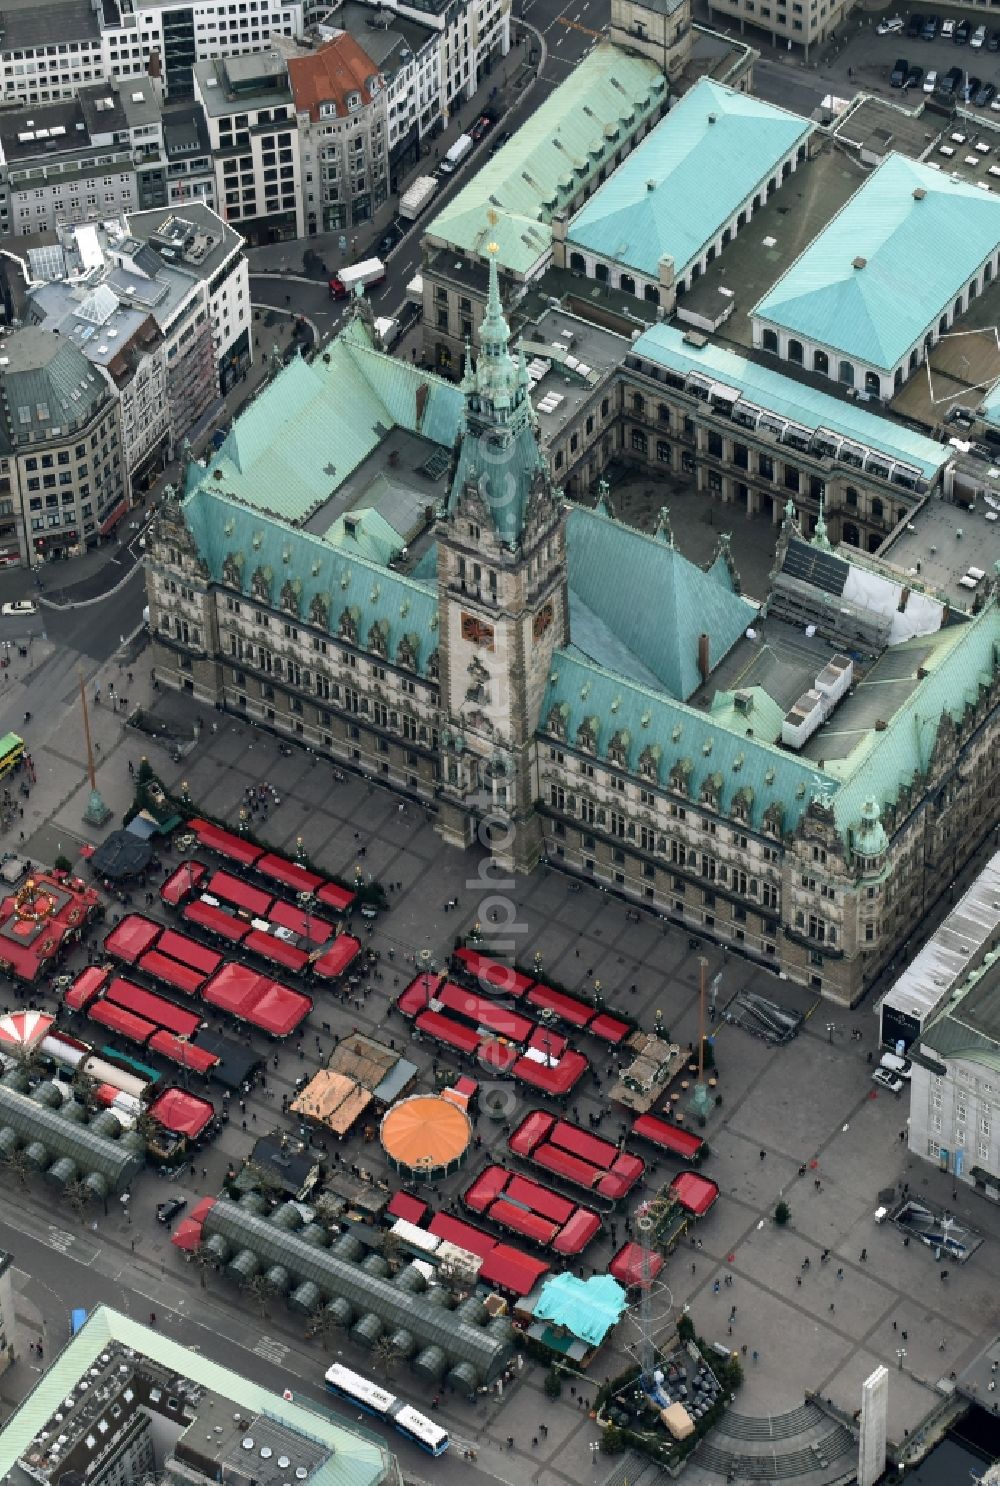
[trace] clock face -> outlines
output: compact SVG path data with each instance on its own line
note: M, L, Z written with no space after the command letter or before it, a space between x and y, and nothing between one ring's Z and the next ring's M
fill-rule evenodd
M461 635L464 640L492 651L494 647L494 628L476 616L463 612L461 616Z
M553 622L553 607L551 602L547 602L536 615L533 624L533 633L536 640L541 638Z

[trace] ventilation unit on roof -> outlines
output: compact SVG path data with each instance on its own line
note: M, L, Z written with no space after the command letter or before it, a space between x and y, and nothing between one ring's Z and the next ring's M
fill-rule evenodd
M857 256L852 260L852 265L855 270L862 270L866 265L867 260L861 256Z
M916 201L920 201L924 199L926 195L926 190L922 187L916 187L913 191L913 199Z

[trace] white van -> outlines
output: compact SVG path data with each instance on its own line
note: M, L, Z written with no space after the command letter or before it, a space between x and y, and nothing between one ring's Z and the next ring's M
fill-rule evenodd
M890 1052L885 1052L880 1059L880 1067L900 1078L908 1081L911 1076L912 1066L909 1060Z

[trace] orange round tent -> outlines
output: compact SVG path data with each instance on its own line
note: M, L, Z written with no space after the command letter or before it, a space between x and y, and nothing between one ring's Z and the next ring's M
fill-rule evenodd
M396 1171L413 1179L429 1181L440 1179L458 1168L464 1158L472 1137L472 1128L467 1114L451 1102L435 1095L414 1095L395 1104L383 1118L380 1131L381 1142L389 1160Z

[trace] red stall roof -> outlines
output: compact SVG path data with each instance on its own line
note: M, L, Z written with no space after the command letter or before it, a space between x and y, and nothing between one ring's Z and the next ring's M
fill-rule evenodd
M212 974L222 962L222 956L216 951L201 945L186 935L167 928L162 934L157 947L160 952L206 975Z
M167 1030L182 1036L190 1036L199 1028L200 1016L177 1006L152 992L143 989L120 977L116 977L106 992L107 999Z
M298 864L275 854L266 853L255 861L254 866L256 872L292 888L297 892L307 892L315 894L324 882L323 878Z
M341 934L325 952L312 964L313 974L325 979L334 979L343 973L353 962L361 951L361 943L349 934Z
M436 998L438 990L444 981L444 975L425 972L415 978L406 988L397 1000L397 1009L405 1016L414 1016L427 1007L429 1000Z
M63 1005L72 1010L83 1010L108 981L110 974L109 970L96 966L88 966L76 976L72 984L64 993Z
M138 967L155 978L187 994L193 994L199 991L207 978L204 974L161 953L157 950L152 950L142 956Z
M518 1296L527 1295L550 1268L549 1264L507 1244L497 1244L484 1260L480 1272L480 1280Z
M160 888L160 897L163 902L175 907L187 896L195 891L208 873L208 868L200 862L191 860L182 862L170 875Z
M537 1183L516 1175L511 1178L505 1194L506 1198L558 1223L566 1222L574 1210L576 1204Z
M662 1149L683 1159L692 1160L699 1154L704 1143L701 1138L686 1130L650 1114L640 1115L633 1123L631 1134L649 1141Z
M456 950L453 957L465 972L493 990L500 990L516 997L523 995L532 984L531 979L513 968L471 949L461 948Z
M278 982L268 980L254 1007L253 1016L254 1023L275 1037L285 1037L295 1030L309 1014L313 1006L311 998Z
M572 1256L581 1253L591 1241L601 1228L601 1219L597 1214L588 1209L580 1207L574 1214L552 1243L553 1250L561 1255Z
M649 1253L647 1266L644 1249L640 1245L630 1241L621 1248L611 1261L608 1272L626 1288L641 1286L648 1280L654 1280L664 1266L664 1257L653 1249Z
M244 865L253 865L264 853L262 849L234 834L210 823L197 818L187 821L187 828L194 833L201 844L205 847Z
M219 1056L195 1044L184 1042L169 1031L161 1030L153 1035L148 1045L150 1049L178 1063L182 1066L204 1074L220 1064Z
M493 1165L489 1167L479 1175L463 1196L463 1202L472 1212L483 1213L504 1189L508 1181L510 1174L501 1167Z
M106 1106L111 1106L122 1091L113 1085L103 1083L99 1083L93 1091L96 1101Z
M396 1219L403 1219L416 1225L420 1225L429 1210L429 1205L422 1200L402 1191L397 1191L387 1205L386 1211L388 1215Z
M544 985L539 984L532 988L526 998L528 1004L553 1011L561 1019L573 1026L584 1027L590 1023L595 1014L593 1007Z
M170 1131L195 1139L202 1133L214 1117L215 1111L210 1101L177 1088L168 1088L153 1101L148 1110L149 1116Z
M613 1045L620 1043L629 1035L632 1029L628 1024L606 1013L599 1013L587 1026L588 1032Z
M719 1185L713 1180L693 1171L683 1171L676 1176L670 1184L669 1190L680 1204L688 1211L699 1217L704 1216L716 1202L720 1194Z
M334 925L321 916L306 912L297 906L278 900L274 900L268 914L268 918L271 923L287 929L306 940L314 947L325 944L336 936L337 930Z
M539 1166L560 1176L591 1191L605 1174L602 1170L562 1149L543 1141L535 1150L531 1159Z
M274 981L246 966L227 962L205 988L203 999L278 1037L287 1036L308 1015L313 1003L308 996Z
M244 948L251 951L284 968L297 972L301 971L308 962L309 957L307 952L275 936L259 930L252 930L243 941Z
M316 896L319 901L339 912L345 911L356 900L356 894L332 882L327 881L319 888Z
M569 1045L566 1037L547 1026L536 1026L529 1040L528 1045L542 1052L549 1058L560 1058Z
M507 1141L509 1149L519 1155L528 1156L547 1135L556 1122L555 1117L540 1109L529 1113L522 1121Z
M92 1005L88 1012L88 1018L132 1041L143 1044L156 1029L154 1024L117 1005L104 1000L99 1000Z
M462 988L448 981L438 992L438 998L445 1007L465 1017L477 1026L483 1027L507 1037L519 1043L525 1042L535 1027L531 1020L499 1005L495 1001Z
M161 932L161 926L151 920L137 914L129 914L105 937L104 945L108 952L126 963L134 963L157 939Z
M428 1231L442 1240L452 1243L484 1259L497 1245L496 1239L473 1226L444 1213L435 1213L428 1227Z
M415 1024L419 1030L437 1040L464 1052L472 1052L478 1047L480 1039L477 1033L452 1019L432 1010L425 1010L417 1016Z
M558 1225L533 1212L520 1208L502 1198L492 1205L488 1215L490 1219L518 1234L527 1237L544 1246L551 1244L558 1231Z
M477 1056L479 1063L487 1070L493 1072L508 1073L520 1054L520 1050L517 1045L499 1038L492 1038L479 1044Z
M185 921L199 926L232 943L240 943L249 931L249 926L246 921L240 920L224 910L197 899L182 908L182 917Z
M212 874L204 890L210 895L232 904L255 917L266 918L274 896L266 891L253 887L242 880L225 871L219 870Z
M569 1092L586 1072L589 1066L585 1057L574 1050L568 1050L554 1067L523 1057L513 1066L512 1073L518 1080L551 1094L564 1094Z
M559 1120L549 1135L550 1142L589 1162L606 1170L610 1169L618 1154L617 1146L611 1142L590 1134L582 1128L568 1121Z

